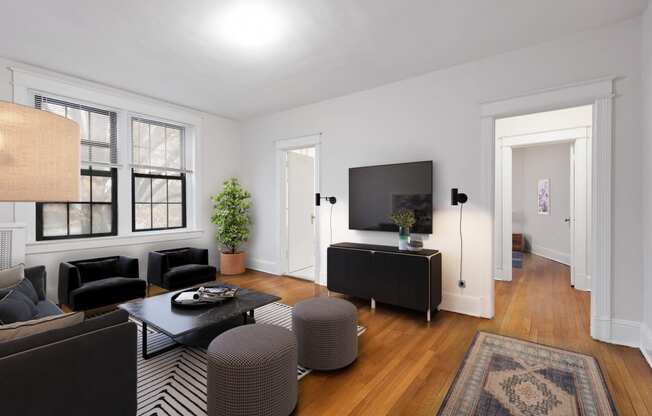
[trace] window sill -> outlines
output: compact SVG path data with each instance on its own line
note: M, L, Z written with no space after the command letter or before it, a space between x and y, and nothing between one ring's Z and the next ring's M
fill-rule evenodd
M142 232L119 236L58 240L31 242L26 245L26 255L31 255L70 251L77 251L109 247L136 245L158 242L195 239L203 237L204 230L195 230L181 229L170 231Z

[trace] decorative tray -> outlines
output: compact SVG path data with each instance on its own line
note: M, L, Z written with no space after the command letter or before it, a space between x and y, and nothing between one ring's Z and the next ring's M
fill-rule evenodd
M187 289L175 294L171 299L172 305L176 307L189 307L187 308L213 306L224 302L235 297L237 293L238 289L225 286L214 286L210 287L204 287Z

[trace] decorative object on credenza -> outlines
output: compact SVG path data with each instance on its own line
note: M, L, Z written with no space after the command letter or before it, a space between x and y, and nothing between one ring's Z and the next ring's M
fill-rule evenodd
M414 213L406 208L403 208L391 214L390 218L393 223L399 227L399 245L398 243L399 250L410 250L410 228L414 225L416 221Z
M251 206L251 194L242 187L236 178L232 178L224 182L224 190L211 198L214 203L214 212L210 221L218 227L216 236L218 244L222 247L220 255L220 272L226 275L243 274L245 270L245 253L238 250L241 245L248 240L251 221L249 214Z
M70 119L30 107L0 101L0 164L2 171L0 178L0 201L20 202L77 201L80 196L80 126Z
M480 416L498 415L602 415L607 416L616 414L615 408L597 360L591 356L559 349L503 336L478 331L439 410L438 416L446 416L472 413L460 409L473 409L472 414Z
M540 179L537 184L537 190L538 212L539 215L550 215L550 179Z
M463 244L462 221L462 209L464 204L468 201L468 197L465 193L459 192L458 188L451 188L451 205L455 206L459 205L459 226L460 248L460 263L459 272L458 287L462 288L466 288L466 283L463 279Z

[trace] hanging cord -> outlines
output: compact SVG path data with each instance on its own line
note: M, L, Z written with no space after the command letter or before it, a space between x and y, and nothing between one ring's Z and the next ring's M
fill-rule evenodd
M460 260L459 275L458 286L462 288L466 287L463 278L463 239L462 226L463 208L464 204L459 204L460 209L459 210L459 226L460 248Z
M333 214L333 208L334 204L331 203L330 208L330 217L329 221L330 233L330 243L332 246L333 242L333 228L332 224Z

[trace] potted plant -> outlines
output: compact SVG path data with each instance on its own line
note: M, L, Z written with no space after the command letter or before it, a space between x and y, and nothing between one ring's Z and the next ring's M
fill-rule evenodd
M251 221L249 214L251 206L251 194L242 187L236 178L232 178L224 182L224 189L218 194L211 197L214 204L214 210L211 220L217 227L216 238L220 248L220 270L222 274L228 275L239 274L245 272L245 253L238 250L241 245L248 240Z
M399 227L399 250L409 250L409 244L410 228L414 225L416 221L415 216L413 212L405 208L401 208L390 216L392 222Z

